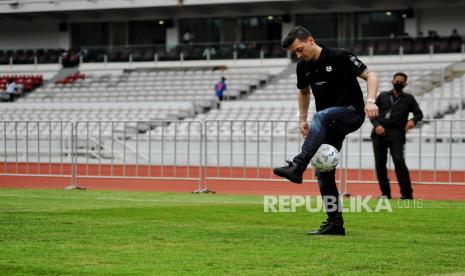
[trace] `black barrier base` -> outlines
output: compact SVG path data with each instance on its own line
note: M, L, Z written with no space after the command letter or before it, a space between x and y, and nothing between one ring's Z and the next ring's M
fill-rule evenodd
M194 191L191 193L196 194L204 193L211 194L209 193L213 194L216 194L216 191L214 191L206 189L198 189Z

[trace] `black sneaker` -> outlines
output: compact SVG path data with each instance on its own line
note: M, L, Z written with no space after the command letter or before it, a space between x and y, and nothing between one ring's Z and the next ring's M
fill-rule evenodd
M305 169L302 169L302 167L290 161L286 160L288 164L287 166L276 168L273 171L276 175L287 179L292 182L299 184L303 183L302 182L303 172L304 174Z
M412 200L413 198L413 196L411 195L409 196L401 196L400 199L403 200Z
M345 235L345 228L343 227L343 223L339 221L331 220L328 217L327 221L323 222L319 229L317 230L311 231L306 234L310 235Z

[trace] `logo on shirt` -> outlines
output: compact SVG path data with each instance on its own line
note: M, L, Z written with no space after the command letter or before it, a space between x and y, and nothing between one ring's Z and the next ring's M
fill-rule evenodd
M326 70L327 72L331 72L332 70L332 66L326 66Z
M304 75L309 76L310 72L308 72Z
M350 59L354 64L355 66L359 67L361 64L361 62L356 56L350 55Z

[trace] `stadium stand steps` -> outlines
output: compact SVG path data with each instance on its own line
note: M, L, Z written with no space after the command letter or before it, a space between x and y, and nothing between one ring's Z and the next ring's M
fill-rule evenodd
M215 71L211 70L189 69L176 70L172 69L160 70L150 69L126 70L121 74L86 74L85 79L78 79L74 82L68 83L57 83L57 80L61 80L69 74L74 75L76 70L61 71L49 84L41 89L34 95L24 100L28 102L145 102L172 101L188 101L194 104L196 113L204 113L216 106L216 99L212 86L224 75L227 79L228 89L225 94L225 100L237 100L250 93L256 88L261 86L269 80L269 73L263 72L242 72L238 70Z
M456 78L463 76L465 73L465 61L458 61L460 62L456 62L450 65L445 68L445 73L446 81L451 81L455 79Z
M78 73L78 68L74 67L72 68L63 68L58 71L55 76L54 76L50 79L44 82L44 86L46 86L50 84L53 84L58 81L64 79L70 75L76 73Z
M270 84L276 84L279 80L284 79L290 76L295 74L296 72L297 63L295 62L291 62L283 71L278 74L271 77L269 82L267 83Z
M438 72L432 72L429 74L423 76L416 81L416 94L421 95L427 93L431 91L435 88L442 86L444 82L448 82L460 77L464 75L465 71L465 61L460 61L449 65L445 67L442 74L438 74Z

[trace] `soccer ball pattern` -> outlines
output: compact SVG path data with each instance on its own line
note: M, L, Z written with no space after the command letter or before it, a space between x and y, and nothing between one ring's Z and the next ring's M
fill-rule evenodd
M331 145L327 144L322 144L316 153L313 157L310 162L313 168L322 172L326 172L331 171L335 169L339 161L339 152L336 148Z

